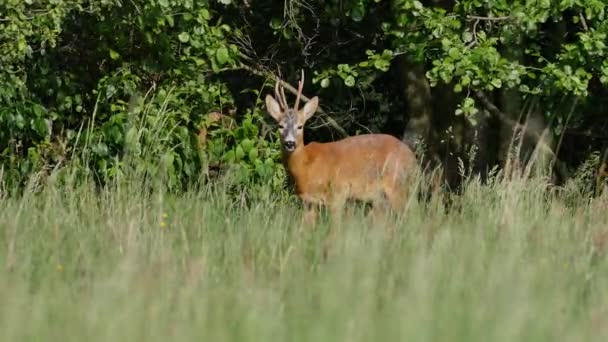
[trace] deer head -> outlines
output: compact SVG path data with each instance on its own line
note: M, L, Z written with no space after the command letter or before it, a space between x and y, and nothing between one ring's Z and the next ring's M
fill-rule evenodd
M318 105L318 97L314 97L307 102L301 110L298 108L302 92L304 80L304 70L298 84L298 92L296 98L294 107L290 108L287 103L284 90L278 78L275 85L275 99L272 95L268 94L265 99L266 106L269 113L277 122L279 126L282 146L285 152L290 153L303 146L303 129L305 122L316 112Z

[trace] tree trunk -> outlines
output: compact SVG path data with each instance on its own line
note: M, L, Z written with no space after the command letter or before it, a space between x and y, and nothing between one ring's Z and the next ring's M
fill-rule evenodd
M436 150L430 138L432 119L432 100L430 86L426 77L424 68L421 64L409 62L403 56L399 61L399 68L404 85L403 89L407 104L407 111L406 115L410 117L405 130L403 140L410 140L418 150L422 149L427 160L433 160Z
M496 159L498 144L497 120L491 114L487 109L481 108L482 106L478 105L479 110L475 117L469 133L469 141L471 145L468 156L473 159L468 161L473 164L469 166L473 173L479 175L484 182L491 168L496 164Z

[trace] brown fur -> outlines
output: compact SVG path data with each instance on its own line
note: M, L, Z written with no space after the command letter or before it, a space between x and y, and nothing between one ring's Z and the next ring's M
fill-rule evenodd
M378 204L386 197L393 208L398 210L403 204L405 189L405 175L416 162L413 152L404 144L393 136L381 134L367 134L347 138L339 141L327 143L311 143L305 146L300 146L286 158L286 166L295 183L297 195L310 204L320 204L337 205L348 199L354 199L371 202Z

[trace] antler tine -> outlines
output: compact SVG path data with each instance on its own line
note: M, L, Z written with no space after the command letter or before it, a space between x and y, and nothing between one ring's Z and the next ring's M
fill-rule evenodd
M301 77L298 84L298 91L295 102L294 109L297 111L299 108L299 104L303 88L304 80L304 71L302 68L301 73Z
M277 77L275 85L275 96L283 110L287 109L286 108L280 93L279 90L279 85L280 81L278 77Z
M284 88L281 84L280 89L282 97L282 101L284 105L284 109L287 110L289 108L286 97L284 90Z

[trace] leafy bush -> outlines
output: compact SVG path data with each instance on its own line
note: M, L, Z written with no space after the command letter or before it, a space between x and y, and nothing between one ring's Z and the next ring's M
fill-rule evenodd
M179 188L200 178L203 165L203 152L198 149L195 130L206 113L234 101L224 82L212 78L220 69L236 65L237 47L228 43L226 37L232 29L223 23L207 2L158 0L144 3L96 1L86 2L10 2L0 5L1 12L11 14L1 21L3 35L17 37L12 45L2 45L3 64L10 66L1 72L0 121L0 162L8 170L3 177L10 182L24 183L34 172L52 170L69 160L72 165L87 166L86 174L101 184L132 174L148 179L162 178L169 188ZM265 175L269 174L270 162L260 165L252 158L250 164Z
M303 67L309 76L304 93L319 95L326 111L348 135L371 131L403 136L411 132L421 135L430 159L443 162L445 171L455 173L457 161L475 144L481 148L474 161L477 170L489 170L504 161L511 136L504 134L520 123L523 112L537 113L547 130L548 139L574 131L585 138L585 149L578 148L576 138L548 147L573 170L591 153L606 148L606 85L608 81L607 47L608 23L604 1L514 2L503 0L484 1L352 0L335 2L315 1L227 1L153 0L144 2L100 0L10 0L0 3L0 161L4 182L22 186L33 176L41 180L71 164L74 178L91 177L100 185L135 177L146 183L159 180L173 190L185 189L220 164L237 188L249 183L279 186L284 178L275 139L267 133L264 110L259 92L275 71L291 82ZM197 135L208 113L225 109L236 110L236 131L221 129L210 135L206 150L199 149ZM307 130L307 139L335 140L332 129ZM564 156L563 145L574 152Z

